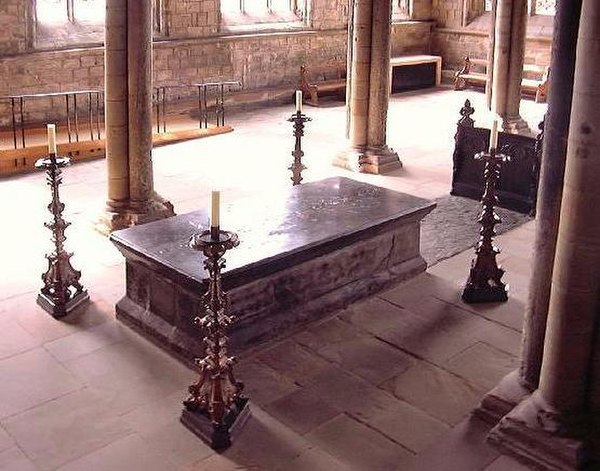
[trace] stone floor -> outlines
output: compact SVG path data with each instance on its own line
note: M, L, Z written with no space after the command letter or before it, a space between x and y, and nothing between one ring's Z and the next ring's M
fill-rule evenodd
M528 223L497 238L511 294L508 304L469 306L460 301L459 290L467 275L471 254L469 250L429 268L426 274L290 333L287 337L240 353L236 373L246 384L252 403L252 418L235 444L223 454L215 454L178 422L183 397L195 374L114 319L114 305L124 291L123 257L93 227L105 199L106 176L104 160L78 164L66 170L61 195L67 206L66 218L74 224L67 232L68 246L93 301L87 309L58 322L36 307L35 298L45 266L44 253L49 250L48 231L43 229L49 192L40 173L0 180L3 221L0 240L3 250L0 291L0 470L20 471L35 470L258 470L457 470L518 471L524 468L484 445L485 426L468 415L488 390L518 365L521 319L527 292L534 223ZM287 106L232 115L233 133L156 149L154 158L156 189L182 213L207 205L210 189L221 188L223 205L231 204L237 198L289 184L288 165L293 144ZM405 167L387 176L359 175L331 167L330 160L341 147L346 112L342 106L306 109L313 120L306 128L306 181L339 174L431 199L449 192L453 136L460 107L467 96L474 103L477 123L489 126L481 93L442 90L396 95L391 99L387 140L401 155ZM534 128L545 107L525 100L522 112Z

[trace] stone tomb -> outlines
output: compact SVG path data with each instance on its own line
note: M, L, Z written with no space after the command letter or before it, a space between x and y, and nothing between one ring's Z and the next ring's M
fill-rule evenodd
M225 204L221 216L222 228L239 234L241 245L225 253L226 267L223 273L223 285L230 295L231 311L238 319L230 329L232 346L237 349L273 336L299 323L316 318L425 270L426 264L419 253L420 220L436 206L427 200L348 179L335 177ZM198 211L114 232L110 237L126 258L126 295L116 304L117 317L187 362L203 352L202 342L203 334L193 321L200 313L200 299L207 286L202 254L187 247L190 236L207 226L208 218L206 211Z

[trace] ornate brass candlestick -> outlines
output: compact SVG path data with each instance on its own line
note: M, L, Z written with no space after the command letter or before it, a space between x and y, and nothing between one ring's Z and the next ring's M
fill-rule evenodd
M293 125L294 130L293 134L295 138L295 147L291 154L294 158L293 162L288 169L292 171L292 175L291 179L294 186L300 184L302 180L302 171L306 169L306 167L302 162L302 158L304 154L301 147L301 140L304 134L304 123L312 120L300 111L297 111L286 121L295 123Z
M501 251L493 245L493 238L495 234L495 225L501 222L500 217L495 213L494 209L497 199L495 187L500 175L500 163L510 160L508 156L499 153L493 148L488 152L477 153L475 159L485 161L484 176L484 191L481 203L483 209L477 221L481 224L480 237L475 250L476 256L472 262L469 277L462 294L463 300L468 303L489 302L503 302L508 300L507 287L501 280L504 270L497 265L496 256Z
M52 191L52 202L47 206L53 217L52 221L43 224L52 231L52 241L54 245L54 251L46 256L48 263L48 270L41 276L44 284L38 296L37 301L40 306L54 317L59 318L64 316L83 303L89 300L89 295L80 283L81 272L74 269L71 264L70 259L72 255L64 250L64 242L66 241L65 230L70 224L63 219L62 215L65 205L59 200L59 186L62 181L62 168L70 165L70 159L66 157L57 157L54 153L47 157L36 161L35 167L47 170L47 182Z
M239 431L249 416L248 398L242 395L243 383L236 381L233 374L234 357L229 357L227 353L228 339L226 329L234 322L234 318L228 315L229 303L227 294L221 288L221 271L225 266L224 253L239 244L237 235L231 232L221 231L217 228L194 235L190 241L190 247L203 253L205 257L204 266L209 273L208 288L202 299L204 317L195 317L195 322L205 331L206 356L195 361L200 367L200 376L198 381L189 387L189 396L183 403L185 407L180 421L214 449L224 449L230 445L232 435Z

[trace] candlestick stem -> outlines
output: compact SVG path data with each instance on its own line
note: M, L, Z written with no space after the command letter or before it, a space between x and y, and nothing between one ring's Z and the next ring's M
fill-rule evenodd
M203 253L205 257L204 266L209 273L208 288L202 299L202 316L196 317L195 322L204 330L205 358L195 360L200 369L200 376L197 382L189 387L189 396L184 402L184 408L181 418L182 423L215 449L226 449L231 443L232 434L238 432L249 415L248 399L242 394L243 384L235 380L233 372L234 357L229 357L227 351L228 339L226 330L235 320L229 313L229 298L222 288L221 273L225 266L224 254L229 249L236 247L239 243L237 235L231 232L220 231L215 238L214 227L210 230L194 235L190 242L190 247Z
M477 153L475 159L485 161L484 176L484 191L481 203L483 208L478 220L481 225L480 237L475 249L476 257L472 262L469 277L462 294L463 300L468 303L487 302L502 302L508 300L507 287L501 280L504 270L497 265L496 256L501 252L493 243L493 238L495 234L495 225L501 222L500 217L496 214L494 209L497 199L495 187L500 175L500 163L510 160L508 156L497 153L494 147L488 152Z
M60 201L59 192L59 187L62 182L62 168L70 165L70 159L66 157L58 157L54 154L50 154L47 158L39 159L35 164L35 168L44 168L47 172L47 182L51 189L52 198L48 208L52 216L52 221L43 224L52 231L53 252L46 255L48 262L48 270L42 275L43 285L37 299L38 304L55 318L63 317L80 305L89 300L89 295L80 283L81 272L74 269L71 264L70 259L73 255L64 250L64 244L66 240L65 231L70 224L63 219L62 215L65 205Z
M296 111L287 121L293 123L293 135L295 139L295 146L293 152L292 150L293 161L291 165L288 169L292 171L292 175L291 179L294 186L300 184L303 179L301 172L307 168L302 162L302 158L304 155L302 148L302 138L304 135L304 123L311 121L311 118L305 115L300 111Z

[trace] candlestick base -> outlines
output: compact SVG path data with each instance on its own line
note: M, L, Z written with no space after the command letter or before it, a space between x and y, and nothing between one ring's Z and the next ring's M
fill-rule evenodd
M484 286L484 287L467 284L464 289L462 294L462 298L465 302L470 304L475 303L502 302L506 302L508 299L508 287L503 284L500 286Z
M234 402L220 423L214 423L204 409L200 409L195 411L184 409L181 414L180 421L184 425L212 448L216 450L223 450L231 445L232 440L237 436L250 416L249 398L243 397L239 397Z
M46 295L42 293L39 293L37 299L37 304L50 314L55 318L60 318L65 316L86 302L90 299L88 292L86 290L78 292L69 299L66 303L58 302L51 296Z

